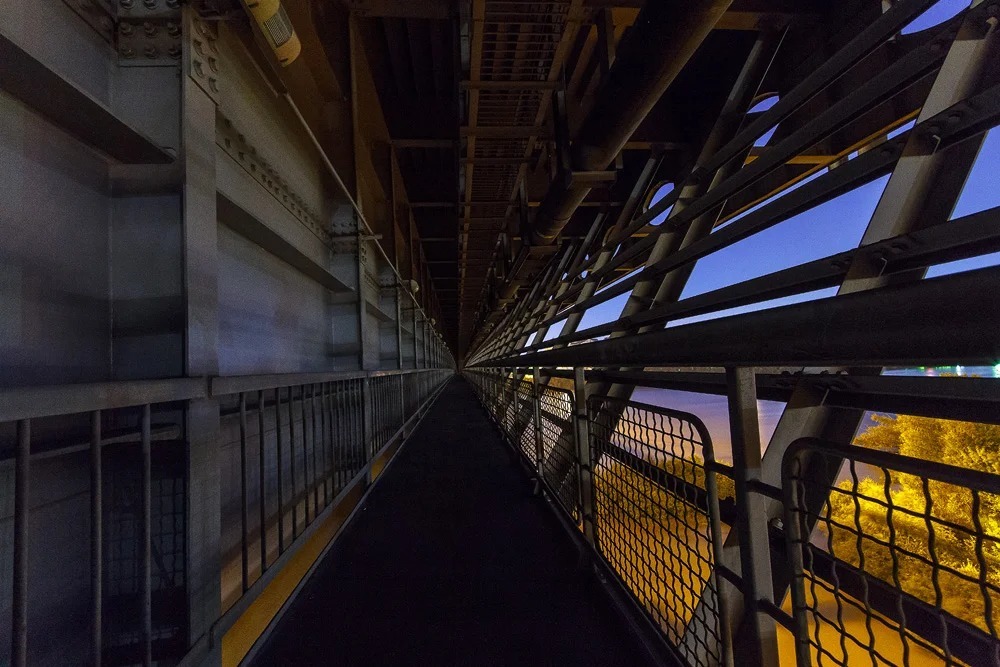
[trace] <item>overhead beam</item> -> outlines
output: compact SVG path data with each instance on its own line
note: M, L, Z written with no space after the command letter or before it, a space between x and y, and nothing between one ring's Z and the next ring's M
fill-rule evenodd
M544 126L503 126L499 127L489 126L463 126L460 130L460 137L473 137L507 139L525 138L550 139L554 136L551 128Z
M390 140L390 144L396 148L406 149L429 148L447 148L445 149L457 148L458 139L436 138L396 138Z
M561 82L555 81L461 81L460 88L464 90L485 90L489 91L520 90L535 90L542 91L559 89L561 86Z
M170 164L175 158L149 138L126 124L101 103L11 41L0 33L0 88L42 116L57 127L104 154L123 164Z
M652 332L508 358L485 364L491 366L567 366L572 365L629 367L674 364L679 365L748 366L799 365L889 366L915 364L993 364L1000 356L1000 330L984 313L1000 312L1000 266L850 294Z

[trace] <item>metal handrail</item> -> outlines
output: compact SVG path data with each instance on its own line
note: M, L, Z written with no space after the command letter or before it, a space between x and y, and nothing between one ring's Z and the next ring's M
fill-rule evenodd
M137 406L226 396L238 393L298 385L363 378L431 372L451 369L404 369L398 370L354 371L337 371L325 373L300 373L178 378L67 384L4 388L0 389L0 422L7 422Z
M769 481L746 475L742 493L736 483L736 498L720 498L719 480L738 480L739 470L716 461L704 422L687 412L606 396L588 396L589 439L593 463L584 464L579 450L567 451L576 465L575 484L615 485L598 492L592 508L556 502L550 505L567 517L581 541L588 523L594 526L592 545L616 583L640 605L667 645L692 664L731 663L731 643L737 639L729 621L752 623L768 618L790 632L797 644L799 666L814 664L819 653L834 664L847 664L845 645L870 652L887 664L914 664L915 657L890 657L897 648L865 645L864 627L882 624L918 652L963 664L1000 664L1000 623L995 620L1000 587L990 552L1000 548L1000 539L983 514L1000 496L1000 475L863 447L805 438L793 442L783 453L780 480ZM739 514L762 511L747 503L771 503L777 515L768 525L760 558L788 564L773 573L774 595L748 596L747 576L761 576L744 562L720 561L695 548L691 558L711 563L709 586L700 594L714 597L708 607L702 598L694 613L673 587L665 587L678 609L690 611L700 624L715 614L718 632L666 626L650 598L649 586L657 571L668 580L693 562L672 556L668 537L648 535L648 528L629 528L630 522L655 521L658 514L670 514L686 526L675 532L682 536L694 525L707 526L712 556L723 557L725 526L730 526L725 544L750 552L738 525ZM904 583L869 571L853 552L824 547L813 528L820 524L856 539L927 568L939 592L938 602L920 597ZM511 382L520 382L517 369L466 370L488 412L535 475L535 463L523 446L532 424L526 418L510 429ZM826 502L837 493L888 511L887 524L901 519L934 525L927 536L893 533L887 538L872 535L856 520L832 519ZM667 452L656 434L662 425L647 423L646 413L686 419L703 449L691 451L670 428L675 458L689 459L697 471L647 454L650 447ZM963 579L972 599L981 594L988 618L977 626L941 602L938 578ZM950 519L929 509L937 484L962 488L971 498L965 519ZM939 561L937 552L953 532L970 543L970 573ZM922 482L926 505L912 508L893 499L899 474ZM854 630L818 607L817 590L856 615ZM859 489L862 469L884 471L884 500ZM577 392L586 391L585 374L578 368L575 390L547 387L545 391L565 392L575 405ZM840 464L849 461L854 488L837 487ZM603 526L602 505L618 513L618 527ZM554 426L566 437L580 438L572 420ZM538 470L539 487L561 502L560 494ZM828 382L849 387L853 376L830 375ZM792 613L780 602L791 579ZM572 373L535 368L531 375L566 376ZM615 415L613 434L600 416L602 411ZM537 415L541 394L536 381L531 397ZM551 446L552 433L542 434L536 425L536 436L549 438L538 450ZM619 542L608 554L603 546L609 537ZM817 471L823 456L829 459L825 474ZM601 479L600 470L608 464L617 467ZM813 585L813 599L802 589L806 581ZM517 398L520 405L529 397L522 389ZM758 640L740 639L746 649ZM693 520L691 511L707 517Z

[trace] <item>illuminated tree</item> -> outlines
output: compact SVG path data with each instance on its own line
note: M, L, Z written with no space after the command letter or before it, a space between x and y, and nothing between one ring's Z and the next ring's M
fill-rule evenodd
M982 587L981 569L988 584L1000 585L1000 543L990 539L982 540L982 569L975 536L977 520L985 536L1000 537L1000 497L990 494L979 494L979 511L974 513L973 493L960 486L931 481L925 486L922 478L893 471L865 470L858 466L831 496L828 515L821 522L831 551L838 558L968 622L988 631L985 602L992 595L994 623L1000 627L1000 598ZM857 437L854 444L962 468L1000 474L1000 426L909 416L874 415L875 425Z

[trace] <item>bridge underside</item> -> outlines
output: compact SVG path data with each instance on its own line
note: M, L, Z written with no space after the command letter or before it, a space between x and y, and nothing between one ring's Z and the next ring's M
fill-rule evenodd
M649 659L698 667L1000 665L1000 0L0 0L0 665L219 667L269 663L614 664Z

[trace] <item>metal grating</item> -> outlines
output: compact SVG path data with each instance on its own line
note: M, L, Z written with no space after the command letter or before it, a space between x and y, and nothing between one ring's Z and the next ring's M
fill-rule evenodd
M473 80L493 82L513 82L510 89L473 90L470 94L469 127L535 127L544 119L551 91L518 89L514 82L548 82L560 65L571 12L576 1L533 2L526 0L483 0L482 22L476 22L478 50L472 60L479 65L471 75ZM469 209L469 217L506 218L522 175L520 164L489 164L472 162L466 173L468 179L464 200L475 207ZM534 145L534 139L524 137L512 138L472 137L468 141L468 158L472 160L501 158L514 160L528 156ZM470 264L474 240L484 239L491 250L496 238L496 230L469 230L469 241L462 247L460 296L464 299L479 299L484 269ZM475 202L501 202L480 207ZM470 326L472 321L462 321L462 327Z
M792 444L782 463L789 559L793 570L792 594L798 664L841 665L868 663L875 665L1000 665L1000 531L996 519L1000 503L1000 476L887 452L805 439Z
M713 520L706 486L709 477L704 462L712 459L711 441L703 424L693 415L652 406L595 396L587 401L591 430L591 459L594 470L594 518L597 548L672 644L690 665L717 665L723 662L722 615L716 580L713 537L718 537L722 526Z

